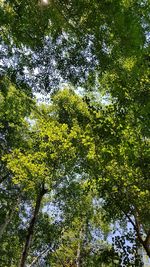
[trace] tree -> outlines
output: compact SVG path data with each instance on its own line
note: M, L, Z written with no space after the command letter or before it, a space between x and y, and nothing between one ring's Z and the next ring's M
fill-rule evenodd
M93 175L95 179L96 186L99 192L100 197L104 198L104 207L112 218L117 219L126 218L132 225L137 235L137 238L149 256L149 209L148 209L150 197L149 192L149 184L148 179L149 167L147 163L149 150L149 138L143 134L143 128L139 121L135 116L134 111L130 110L124 113L123 118L118 114L113 106L108 106L105 110L99 111L94 114L95 120L95 126L93 125L94 132L96 133L95 138L96 155L95 159L99 164L99 168L94 168ZM92 185L92 179L91 181L91 187Z
M54 108L50 106L51 107L41 107L38 112L36 111L34 116L33 125L31 124L28 130L27 136L22 136L28 141L28 146L26 147L12 149L11 153L8 155L3 157L4 161L7 162L7 167L12 173L12 183L17 186L26 199L25 204L25 209L24 220L27 220L29 225L26 229L23 237L24 241L20 240L20 245L23 250L21 254L19 266L25 266L29 250L31 246L31 242L36 224L40 213L42 203L47 195L59 185L61 179L72 174L75 169L79 171L82 152L78 152L74 143L76 143L76 139L79 140L82 131L76 121L68 121L68 124L60 123L58 117L54 113ZM85 104L80 100L80 103L76 110L82 113L87 111ZM77 104L78 98L72 95L72 101L74 106L74 98ZM18 215L21 216L20 212Z
M18 241L16 257L12 260L16 263L20 260L20 266L24 266L26 261L31 265L38 260L53 258L55 265L59 260L56 255L61 247L61 242L63 242L63 235L61 238L61 230L63 229L65 236L69 233L74 236L78 236L82 234L78 240L74 239L76 244L71 244L72 248L70 252L77 256L79 263L80 253L84 253L84 263L89 264L98 264L103 258L97 251L85 250L91 246L88 237L89 230L94 229L94 208L93 204L94 196L103 200L103 206L106 212L104 216L108 221L112 220L122 220L125 216L132 224L139 240L147 252L148 242L148 204L149 198L147 173L142 172L148 167L139 164L139 159L147 157L147 140L143 139L143 129L140 125L135 123L134 111L130 110L125 114L119 113L115 105L109 105L104 107L94 106L90 103L87 98L82 99L71 90L63 90L55 95L50 105L34 108L33 114L30 118L30 123L27 130L22 135L21 145L26 141L26 146L12 147L10 153L2 158L7 164L7 168L11 174L11 185L10 190L12 191L13 186L20 192L19 209L14 218L10 216L3 240L8 240L11 230ZM55 204L59 206L57 203L61 200L60 210L63 211L63 218L62 222L57 224L48 215L44 215L43 210L50 201L51 194L54 194L56 200ZM54 228L56 235L46 234L42 235L45 224L51 232ZM138 222L147 236L145 242L137 225ZM81 230L72 228L73 222L81 222ZM83 205L87 204L87 210L84 214ZM112 251L109 258L117 257ZM4 264L8 264L6 260L8 254L5 254ZM88 194L86 200L84 193L87 189ZM69 209L74 206L77 201L76 209ZM70 228L65 229L64 224L63 220L65 220L66 226ZM13 219L15 219L14 228L12 228ZM70 254L70 260L76 260ZM3 194L3 198L6 199L6 194ZM137 192L140 196L136 199ZM94 191L88 192L88 188ZM28 223L26 228L24 221ZM63 245L65 251L68 248ZM60 252L59 258L63 258ZM80 245L84 243L83 249ZM86 227L86 231L81 231ZM59 238L58 242L55 241Z
M148 126L139 120L139 114L134 111L138 106L136 101L126 109L126 105L121 109L119 104L114 103L102 107L96 107L89 103L88 105L88 109L90 113L88 121L84 119L85 125L84 131L86 135L82 142L87 146L90 144L91 148L90 152L84 154L84 164L86 172L90 174L91 178L89 181L89 185L91 188L96 186L100 197L104 199L104 208L107 212L108 217L117 220L125 217L132 225L137 235L137 238L148 254L149 241L149 190L148 179L149 167L146 163L148 158L149 149ZM71 110L68 103L68 107L62 103L67 103L66 96L62 94L60 105L64 106L64 112L61 119L62 120L68 121L70 116L67 112L68 109ZM142 236L145 233L146 237ZM89 132L91 137L89 137Z

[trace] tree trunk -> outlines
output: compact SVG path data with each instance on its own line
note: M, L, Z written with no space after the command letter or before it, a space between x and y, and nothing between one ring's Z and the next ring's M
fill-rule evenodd
M9 223L10 223L13 216L15 212L16 207L18 206L19 200L19 198L13 207L12 210L7 213L5 219L4 223L0 226L0 240L2 238L3 234L5 231Z
M4 230L8 227L7 226L10 222L13 216L15 210L15 206L11 211L12 212L7 213L6 216L5 221L0 227L0 240L1 238L2 237L4 232L6 231Z
M78 267L80 267L81 255L81 241L79 241L77 251L76 265Z
M82 226L79 233L79 240L77 250L76 263L76 267L80 267L81 265L81 259L82 261L81 257L81 253L83 240L84 232L85 232L84 229L84 225L82 225Z
M138 215L133 216L135 217L135 227L134 227L137 234L137 237L139 241L145 250L148 256L149 258L150 256L150 229L148 232L146 236L145 241L143 238L141 232L141 228L143 229L142 225L138 218Z
M138 212L137 211L134 215L134 220L128 215L129 214L125 212L125 211L121 209L120 205L117 206L122 210L126 217L132 225L136 233L137 237L137 239L142 246L146 252L149 258L150 258L150 229L148 232L144 241L143 237L141 233L141 230L144 229L143 226L140 221L139 218Z
M144 239L144 243L143 246L146 252L150 259L150 229L149 232L148 231L145 241Z
M44 190L44 185L42 185L42 188L37 196L36 203L32 219L31 220L28 228L28 232L26 238L23 250L21 257L20 264L19 262L19 267L25 267L25 264L28 253L28 251L30 247L31 241L33 234L34 228L37 218L40 208L41 202L43 197L46 192L45 188Z

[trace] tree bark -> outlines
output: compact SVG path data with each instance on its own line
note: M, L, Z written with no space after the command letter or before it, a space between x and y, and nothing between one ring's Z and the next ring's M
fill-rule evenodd
M139 241L145 250L148 256L149 258L150 256L150 229L148 232L146 236L145 241L143 238L141 234L141 226L143 229L143 227L140 221L139 220L138 214L136 214L135 216L134 214L135 222L135 227L134 227L137 234L137 237Z
M150 230L149 230L145 239L144 242L143 246L144 246L146 252L150 259Z
M139 219L138 213L136 210L136 213L134 215L134 221L131 217L127 212L123 210L119 203L119 201L117 202L116 203L119 208L124 214L129 221L132 225L136 233L137 237L137 238L139 242L142 246L146 252L149 258L150 258L150 229L146 235L145 241L143 238L141 232L141 225L143 229L143 227ZM113 199L114 201L114 198Z
M17 267L25 267L25 264L28 253L28 249L29 250L32 238L35 224L36 223L38 214L40 209L41 203L43 197L46 192L45 188L44 190L44 185L42 185L42 188L37 196L36 203L32 219L31 220L29 225L27 234L23 250L19 264L19 266Z

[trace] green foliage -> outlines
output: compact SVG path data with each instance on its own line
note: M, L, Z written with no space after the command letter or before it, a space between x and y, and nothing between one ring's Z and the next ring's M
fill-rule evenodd
M48 264L55 266L74 264L78 263L82 266L96 266L104 264L111 266L118 264L128 266L139 265L130 261L129 250L124 237L115 237L118 247L114 245L115 251L107 243L99 250L109 230L108 224L117 221L131 224L135 233L130 235L133 250L131 254L136 250L135 243L139 242L150 257L150 231L149 226L150 214L149 210L150 200L149 171L149 112L150 108L149 89L149 1L125 0L91 1L87 0L49 1L6 1L0 0L1 59L0 66L2 71L0 79L0 184L0 236L1 240L0 265L13 267L18 265L31 226L32 241L27 250L26 263L37 265ZM49 105L36 106L35 101L31 98L33 90L52 91L60 81L84 86L84 95L90 90L94 92L83 98L75 94L73 89L64 89L53 95ZM58 220L44 210L53 203L61 214ZM104 233L103 237L98 236L98 243L94 239L91 232L97 230ZM105 98L104 105L99 101ZM97 199L99 208L94 204ZM128 253L122 255L122 249ZM38 202L40 209L35 209ZM45 234L44 228L48 229Z
M101 229L99 222L95 223L96 217L96 206L94 209L93 202L94 194L85 196L86 181L88 176L86 177L85 172L87 164L92 160L91 153L93 146L93 140L90 123L91 117L86 103L79 97L69 90L66 90L59 93L55 96L52 104L34 109L31 126L29 124L27 135L22 137L27 137L28 146L20 148L12 148L11 153L7 154L3 157L3 161L7 163L7 169L12 172L11 186L18 188L20 196L19 204L20 208L14 214L18 224L18 229L15 229L14 236L18 238L19 246L23 247L28 229L24 226L24 220L29 223L32 217L32 211L39 193L39 189L43 183L47 193L42 201L44 209L50 202L49 196L54 193L56 205L61 210L63 218L61 223L57 225L50 219L48 213L45 217L40 206L37 222L34 228L34 241L30 248L29 254L27 260L29 263L33 261L38 250L41 251L48 247L47 260L53 258L54 267L57 262L57 256L54 254L60 254L61 261L66 261L66 256L69 252L69 261L76 261L78 247L80 242L85 243L82 253L86 255L84 260L84 264L89 261L89 267L93 260L94 254L99 252L91 252L94 241L96 246L102 245L102 249L106 249L107 245L93 240L91 231L96 231L93 229ZM51 235L51 231L53 231L53 226L58 239L58 243ZM66 113L64 120L60 120L61 112L65 109ZM56 246L53 257L51 250L53 246ZM83 178L83 186L77 180ZM46 233L43 232L45 227L50 230ZM59 228L63 231L61 237ZM75 226L81 224L80 229ZM83 236L79 236L83 229ZM62 101L67 104L62 106ZM86 156L85 161L82 155ZM16 256L15 261L19 260ZM69 186L67 184L70 179ZM68 253L68 245L70 249ZM18 254L21 253L19 249ZM7 233L9 234L8 228Z

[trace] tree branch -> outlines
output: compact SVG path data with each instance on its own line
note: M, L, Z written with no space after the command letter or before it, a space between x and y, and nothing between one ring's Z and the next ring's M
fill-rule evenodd
M33 267L36 262L45 254L51 250L51 248L49 247L44 250L36 257L35 258L32 262L28 267Z

